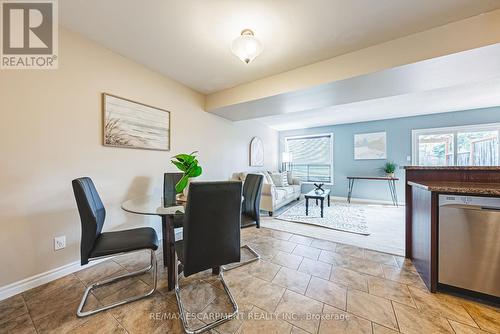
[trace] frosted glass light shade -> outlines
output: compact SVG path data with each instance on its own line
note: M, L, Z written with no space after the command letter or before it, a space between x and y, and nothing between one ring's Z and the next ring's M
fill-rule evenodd
M248 29L246 29L241 32L241 35L234 40L231 46L231 49L234 54L244 62L248 64L250 62L262 52L262 45L258 39L254 35L252 31Z

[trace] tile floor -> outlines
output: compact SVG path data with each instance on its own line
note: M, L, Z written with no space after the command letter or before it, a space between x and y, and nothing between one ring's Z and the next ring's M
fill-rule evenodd
M444 294L429 294L411 263L400 257L331 242L264 228L249 228L242 231L242 242L249 244L262 255L263 260L226 272L225 277L239 305L239 317L214 329L211 333L398 333L500 333L500 309ZM175 296L166 290L166 273L164 269L159 270L159 289L151 297L92 316L80 319L74 315L85 287L93 281L145 266L149 260L146 252L106 261L0 302L0 333L182 333ZM195 326L207 321L210 316L230 311L219 280L208 271L186 278L181 278L182 292L188 311L199 315L189 321ZM109 303L123 297L141 293L149 289L152 282L150 275L145 274L98 290L92 294L86 307ZM159 251L158 262L162 262L162 255Z

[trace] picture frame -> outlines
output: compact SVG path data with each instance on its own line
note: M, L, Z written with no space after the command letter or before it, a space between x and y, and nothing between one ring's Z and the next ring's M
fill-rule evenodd
M367 133L357 134L354 135L354 160L366 160L387 159L387 143L386 132L384 131L382 132Z
M128 99L107 93L102 93L103 146L112 147L166 151L170 151L171 141L171 115L170 111Z

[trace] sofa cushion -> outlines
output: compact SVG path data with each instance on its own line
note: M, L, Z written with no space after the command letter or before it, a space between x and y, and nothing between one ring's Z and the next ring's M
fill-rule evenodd
M275 196L276 201L279 202L283 201L284 200L288 197L288 193L286 189L283 187L276 187Z
M284 186L283 181L282 175L279 173L272 173L274 174L270 174L271 180L272 178L273 184L277 187L282 187Z

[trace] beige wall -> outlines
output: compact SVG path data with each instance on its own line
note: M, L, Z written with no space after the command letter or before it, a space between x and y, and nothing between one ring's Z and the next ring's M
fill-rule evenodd
M400 38L302 67L214 93L207 96L205 110L210 111L222 107L298 90L374 72L381 70L463 51L497 43L500 43L500 10L495 10L487 13Z
M122 224L129 226L147 224L159 227L159 218L144 219L140 216L123 213L119 204L126 199L153 192L160 193L162 188L162 174L167 171L175 171L168 159L175 153L199 150L200 162L204 169L203 179L210 180L227 179L233 171L248 170L248 146L252 136L261 136L266 146L265 169L275 169L277 164L278 133L256 122L233 123L203 111L205 97L174 81L170 80L69 31L60 30L59 70L0 71L0 255L0 287L45 271L79 260L80 223L71 187L71 180L80 176L92 176L108 210L107 230ZM101 139L101 92L107 92L172 111L172 150L167 152L102 147ZM53 237L66 234L67 248L56 253L53 249Z

